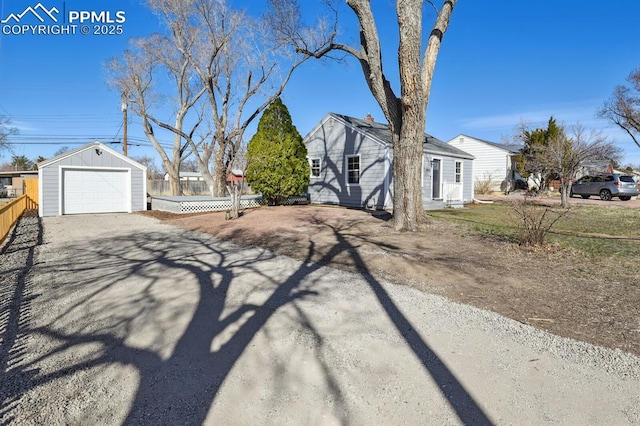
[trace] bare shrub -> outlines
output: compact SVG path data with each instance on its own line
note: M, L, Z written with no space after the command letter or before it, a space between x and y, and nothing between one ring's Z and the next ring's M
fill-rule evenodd
M492 174L485 173L483 179L476 178L476 184L475 182L474 192L477 194L488 194L492 192L493 184Z
M537 204L530 201L527 196L520 200L512 202L512 212L517 219L519 232L518 239L520 245L532 247L544 244L545 238L557 221L568 213L570 209L558 209L547 206Z

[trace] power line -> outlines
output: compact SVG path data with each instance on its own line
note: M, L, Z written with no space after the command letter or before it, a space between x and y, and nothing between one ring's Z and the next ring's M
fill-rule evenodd
M2 109L7 116L13 119L13 116L4 108L2 104L0 104L0 109Z
M83 145L97 140L105 144L121 144L122 140L112 140L115 138L109 137L102 138L93 136L95 137L84 137L62 138L51 138L47 140L35 141L15 141L13 140L6 143L8 145L12 145L16 146L23 145L30 145L34 146L41 145L55 145L59 146L70 145ZM152 144L143 138L129 137L129 141L128 146L147 147L155 148ZM172 149L172 145L165 142L159 143L162 148L168 149Z

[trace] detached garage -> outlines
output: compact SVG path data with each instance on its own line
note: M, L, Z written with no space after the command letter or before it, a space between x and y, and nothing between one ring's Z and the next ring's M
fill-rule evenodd
M146 167L130 159L99 142L95 142L70 151L38 164L39 190L40 199L39 212L40 217L74 214L127 212L147 210Z

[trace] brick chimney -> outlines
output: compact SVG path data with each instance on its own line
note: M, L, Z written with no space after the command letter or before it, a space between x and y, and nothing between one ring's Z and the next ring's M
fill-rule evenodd
M373 123L374 122L374 118L373 117L369 112L365 118L366 121L369 122Z

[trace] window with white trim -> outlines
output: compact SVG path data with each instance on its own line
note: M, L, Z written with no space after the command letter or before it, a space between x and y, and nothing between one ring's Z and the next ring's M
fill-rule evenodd
M360 176L360 155L354 155L346 157L347 169L347 184L353 185L354 184L359 184Z
M455 183L462 183L462 161L456 161L455 164Z
M309 161L311 173L311 177L314 178L318 178L320 177L321 169L321 162L320 158L310 158Z

